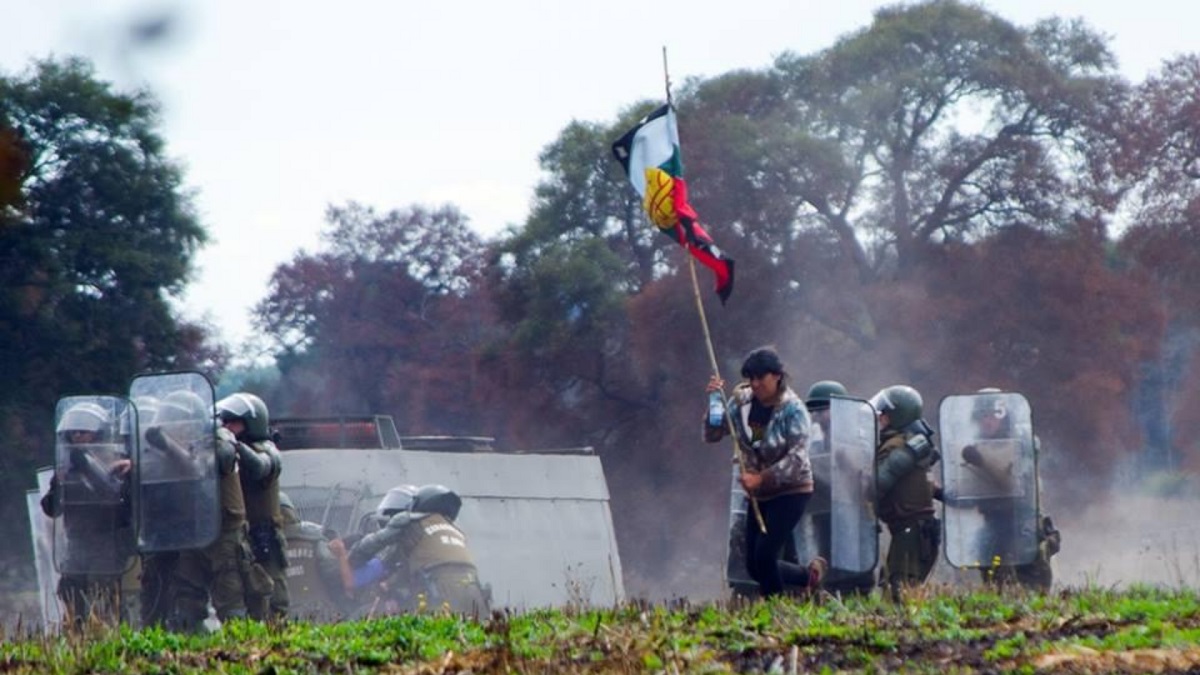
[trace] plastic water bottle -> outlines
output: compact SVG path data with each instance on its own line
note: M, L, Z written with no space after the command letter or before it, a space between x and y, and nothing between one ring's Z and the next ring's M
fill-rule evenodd
M721 391L713 391L709 393L708 414L707 422L709 426L716 428L722 428L725 411L725 407Z

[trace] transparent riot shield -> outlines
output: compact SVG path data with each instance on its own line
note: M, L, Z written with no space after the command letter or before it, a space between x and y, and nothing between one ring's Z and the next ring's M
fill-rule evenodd
M729 534L727 545L726 582L736 594L750 596L757 593L759 585L749 574L746 557L746 527L760 528L740 481L741 468L735 464L731 471ZM816 555L825 555L819 547L827 540L828 510L824 514L824 522L809 516L806 509L805 515L793 530L791 538L785 545L780 557L785 561L803 566ZM826 533L826 539L820 539L822 533Z
M48 492L54 472L54 467L44 467L37 471L38 489L27 491L27 509L30 521L31 540L41 614L43 631L48 633L62 621L62 608L59 604L56 593L59 576L54 568L53 555L54 528L53 519L44 512L41 506L41 498Z
M134 562L133 510L131 482L134 472L133 438L127 433L122 433L122 424L127 424L130 405L125 399L109 396L71 396L59 400L56 407L54 474L46 494L44 511L53 518L53 557L55 569L62 575L120 575Z
M149 552L202 548L216 539L220 529L219 477L216 459L216 433L213 386L204 375L196 372L174 372L138 376L131 382L129 395L141 416L137 446L138 470L135 481L137 537L138 551Z
M831 459L830 482L830 568L850 573L864 573L873 570L878 558L878 533L873 508L866 496L872 494L875 480L874 461L877 433L875 411L867 400L832 397L830 403L830 430L829 447Z
M942 470L946 558L956 568L989 568L1030 564L1037 556L1037 465L1030 405L1020 393L994 392L949 396L942 400L939 409L939 425L942 438Z
M748 501L740 482L740 468L736 463L731 466L731 479L728 538L727 546L726 580L729 587L736 593L743 595L749 595L757 590L757 583L750 577L745 556L746 526L757 526L752 513L748 512Z
M814 479L814 490L805 507L804 514L793 531L791 540L785 547L783 554L784 559L804 566L818 555L828 560L830 555L831 523L831 457L828 440L822 427L815 418L810 428L808 451Z

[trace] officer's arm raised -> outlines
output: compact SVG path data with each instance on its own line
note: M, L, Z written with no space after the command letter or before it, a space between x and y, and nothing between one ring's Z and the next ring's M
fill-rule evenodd
M277 475L281 467L278 451L267 450L260 452L242 442L237 442L236 446L239 463L239 469L244 472L247 478L253 481L265 480Z

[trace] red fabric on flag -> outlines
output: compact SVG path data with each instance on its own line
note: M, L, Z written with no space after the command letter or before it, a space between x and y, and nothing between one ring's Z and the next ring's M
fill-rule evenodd
M732 292L734 273L734 262L724 256L700 223L697 214L688 201L686 181L681 177L674 178L673 195L675 206L679 219L675 227L662 231L687 249L691 255L715 274L715 289L723 305Z

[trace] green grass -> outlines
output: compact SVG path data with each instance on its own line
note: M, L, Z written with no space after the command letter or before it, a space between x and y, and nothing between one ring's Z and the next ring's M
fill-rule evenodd
M12 636L0 645L0 671L7 673L378 673L476 673L793 672L1011 672L1134 672L1200 669L1200 605L1194 591L1137 587L1120 592L1109 589L1068 590L1049 595L920 588L899 606L877 597L841 599L825 596L814 602L791 599L697 605L632 603L612 608L498 614L480 622L447 615L411 615L329 625L299 623L274 626L234 621L214 635L184 636L159 630L95 629L85 636Z

